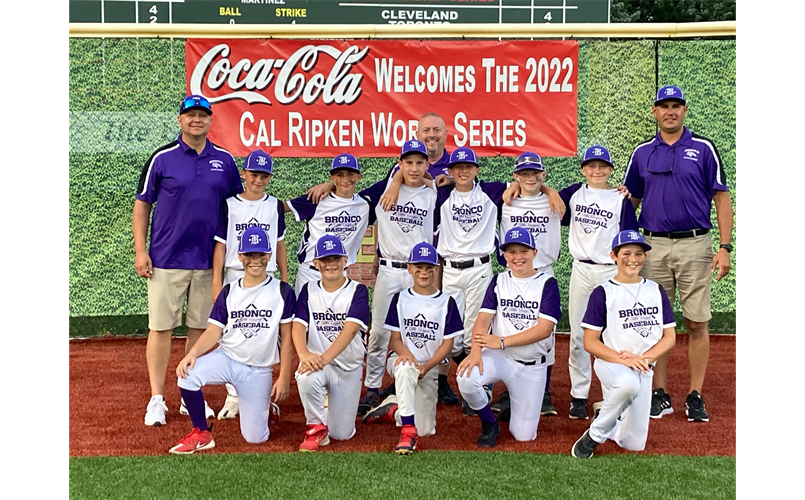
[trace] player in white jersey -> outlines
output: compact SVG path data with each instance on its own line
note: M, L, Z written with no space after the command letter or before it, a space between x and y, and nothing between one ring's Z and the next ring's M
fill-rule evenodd
M505 234L501 247L509 269L497 275L490 283L473 330L471 352L458 367L457 378L462 397L479 416L483 429L476 443L482 447L495 447L500 430L484 389L483 385L500 381L504 382L510 394L511 404L510 432L517 441L529 441L536 438L547 369L551 361L550 355L555 343L554 328L561 316L559 289L555 277L534 270L532 263L536 255L536 244L532 234L526 228L514 227Z
M299 449L304 452L312 452L330 443L330 439L347 440L355 434L355 413L360 395L363 358L365 351L364 337L369 319L369 300L367 287L344 276L347 254L339 238L332 235L325 235L316 242L314 264L322 276L320 281L306 283L299 294L292 333L300 365L295 375L306 418L306 436ZM328 406L325 412L324 397L328 395Z
M271 257L267 267L267 273L272 274L279 268L281 281L288 282L287 258L285 244L285 222L282 202L264 192L273 175L273 161L268 154L260 150L254 150L244 160L241 175L245 185L243 193L226 199L221 208L216 232L213 259L212 300L214 302L223 285L231 283L244 276L245 271L238 255L239 242L244 229L253 226L263 227L269 235L269 246L277 251L271 253ZM235 418L239 410L236 391L233 385L226 383L227 397L224 405L218 414L218 420Z
M428 242L421 242L413 247L407 261L407 271L412 276L413 286L394 294L389 307L384 326L391 331L390 346L392 350L387 363L387 370L395 379L396 395L388 396L382 404L365 415L363 422L395 421L402 428L400 441L395 448L396 454L410 454L418 448L419 436L433 435L436 431L436 416L438 366L449 355L453 345L453 338L463 333L463 323L455 300L435 287L435 270L439 264L436 249Z
M368 225L373 223L374 217L372 206L367 199L355 193L355 187L362 177L358 161L353 155L346 153L334 157L330 171L330 179L334 190L318 202L309 200L306 194L285 203L285 210L292 212L297 221L305 220L305 227L298 252L299 264L294 292L299 293L303 285L311 281L315 282L321 279L321 274L312 264L315 251L315 242L323 236L329 234L336 236L343 242L348 258L347 265L353 264L361 247L361 243Z
M608 150L602 146L595 145L586 150L580 166L587 182L574 184L559 191L560 195L568 207L561 224L569 227L569 250L574 260L569 285L568 312L570 330L569 353L569 370L571 382L571 403L569 413L570 419L589 419L587 402L592 374L590 354L584 350L581 323L590 294L596 286L613 277L618 270L609 257L609 245L613 237L625 229L639 229L632 202L617 189L607 184L614 167Z
M209 325L193 347L177 366L178 383L194 429L169 451L175 454L188 454L215 446L205 416L203 386L230 383L236 387L239 399L241 432L247 443L265 442L269 436L269 416L272 398L278 402L288 397L293 356L291 333L291 323L294 317L295 297L291 286L268 275L266 271L271 252L268 233L260 227L254 226L244 230L239 247L239 254L245 270L244 277L223 287L214 304L209 319ZM279 378L272 386L273 366L280 362ZM218 342L218 349L201 356Z
M639 276L648 252L651 248L637 231L627 230L616 235L612 242L611 259L616 263L617 271L615 276L596 288L592 293L582 323L584 330L584 348L595 357L594 369L602 384L604 395L599 414L594 418L589 428L574 445L571 451L573 457L590 458L599 444L611 439L624 449L636 451L644 450L648 432L652 392L653 366L658 358L668 352L675 344L675 323L672 307L664 289L657 283Z

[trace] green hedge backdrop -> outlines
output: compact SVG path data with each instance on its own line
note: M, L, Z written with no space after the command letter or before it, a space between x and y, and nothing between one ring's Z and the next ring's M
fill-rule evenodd
M147 333L146 283L135 275L131 214L139 173L153 150L177 137L176 105L185 94L184 39L70 39L70 43L69 260L70 336ZM578 152L597 142L611 149L616 166L612 179L620 184L633 146L657 132L649 109L657 87L668 83L680 86L687 95L689 109L686 124L697 133L713 140L723 160L734 205L736 198L736 115L735 111L736 51L735 40L669 41L624 41L580 40L579 45L578 112ZM325 181L329 160L325 158L277 158L269 192L282 200L301 195L310 185ZM732 255L732 271L725 279L713 283L711 332L735 332L736 250ZM559 188L582 180L577 158L545 158L548 185ZM505 157L482 158L481 179L510 180L513 159ZM361 158L364 177L358 189L369 186L387 172L389 158ZM555 267L562 294L566 298L571 264L565 237L562 254ZM291 257L298 246L303 226L287 215L287 244ZM291 280L295 278L296 262L291 259ZM557 330L567 331L566 317Z

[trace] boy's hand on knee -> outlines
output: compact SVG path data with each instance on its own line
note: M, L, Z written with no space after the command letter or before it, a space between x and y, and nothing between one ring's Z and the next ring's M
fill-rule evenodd
M482 359L480 355L474 355L471 353L461 362L457 369L457 376L466 376L468 377L473 367L477 366L481 375L483 374L483 364Z
M182 359L176 369L176 373L179 378L186 378L188 374L188 365L189 369L193 369L196 361L196 356L189 353Z

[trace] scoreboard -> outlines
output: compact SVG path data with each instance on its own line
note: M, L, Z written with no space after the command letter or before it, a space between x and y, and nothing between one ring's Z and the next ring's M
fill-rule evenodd
M388 24L461 23L493 24L506 23L609 23L611 0L353 0L349 1L329 0L69 0L69 22L74 23L158 23L181 24L191 23L210 24Z

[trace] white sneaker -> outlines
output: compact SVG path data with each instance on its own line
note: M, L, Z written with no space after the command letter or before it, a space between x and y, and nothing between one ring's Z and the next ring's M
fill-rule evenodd
M215 413L208 404L205 398L205 409L206 419L210 419L215 418ZM182 415L189 415L184 401L182 397L179 412Z
M151 398L147 406L147 410L144 421L145 425L150 426L161 426L166 424L165 414L167 410L167 407L162 396L157 395Z
M227 419L234 419L238 415L239 409L239 405L237 396L231 395L227 395L224 405L222 409L218 414L217 418L220 420Z

